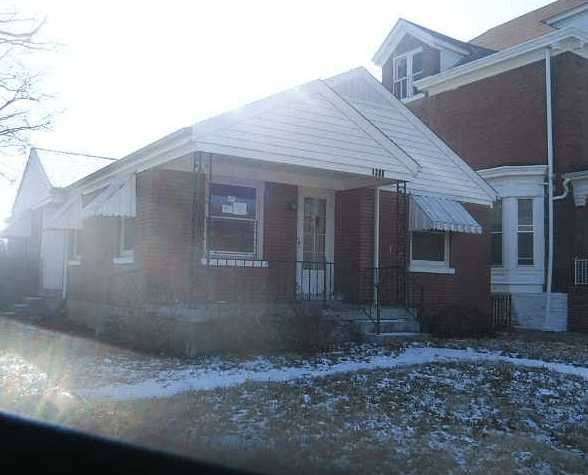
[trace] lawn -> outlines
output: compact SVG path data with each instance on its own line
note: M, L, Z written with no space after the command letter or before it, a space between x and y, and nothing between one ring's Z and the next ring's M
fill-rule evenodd
M149 357L81 341L69 341L61 334L55 337L27 327L27 339L36 334L36 343L20 353L14 339L0 351L0 406L9 410L74 427L196 457L272 473L567 473L588 472L588 390L587 337L579 335L516 334L488 340L446 340L422 339L381 348L374 346L344 347L317 354L300 354L211 356L188 360ZM55 341L49 356L43 349L54 337ZM14 329L3 327L0 342Z

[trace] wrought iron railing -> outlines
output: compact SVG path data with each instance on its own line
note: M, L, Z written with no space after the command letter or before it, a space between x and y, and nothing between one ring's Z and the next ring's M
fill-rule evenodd
M501 330L511 328L512 324L512 298L511 294L501 293L491 294L491 304L492 308L491 319L491 325L494 330Z
M574 258L574 271L575 277L574 282L576 286L584 285L588 285L588 259Z

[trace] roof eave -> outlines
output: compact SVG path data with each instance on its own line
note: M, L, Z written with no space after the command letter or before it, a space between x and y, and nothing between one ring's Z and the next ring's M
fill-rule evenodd
M588 35L581 30L575 27L567 27L521 44L497 52L490 55L446 71L433 76L427 77L415 82L415 86L421 91L425 91L462 77L466 75L513 59L540 49L557 46L564 46L562 42L566 40L573 39L580 41L583 48L588 42Z

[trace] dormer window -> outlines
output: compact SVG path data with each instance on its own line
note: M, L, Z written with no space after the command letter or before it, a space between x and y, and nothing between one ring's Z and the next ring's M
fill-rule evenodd
M394 71L393 92L396 97L401 100L407 99L413 96L417 91L414 85L414 82L424 77L423 58L422 47L398 56L394 58Z

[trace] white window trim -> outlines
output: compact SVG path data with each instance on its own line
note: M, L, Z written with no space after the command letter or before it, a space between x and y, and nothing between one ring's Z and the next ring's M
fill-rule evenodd
M264 203L265 183L260 181L213 175L206 188L205 207L204 244L204 255L202 261L203 265L208 262L212 265L218 265L218 264L230 260L244 261L263 260L264 209ZM210 184L232 185L252 188L256 188L256 229L257 233L256 240L256 249L254 253L237 253L222 251L208 249L208 242L207 238L208 234L209 202L210 190Z
M479 171L480 175L496 190L502 202L503 252L503 266L492 266L492 289L496 292L519 292L542 293L545 279L544 268L545 245L544 230L544 185L546 169L545 165L535 165L531 166L505 166ZM518 265L518 220L517 199L533 199L534 248L534 265Z
M409 245L410 251L410 264L409 271L416 273L425 273L448 274L455 274L455 269L451 267L449 263L450 259L450 233L446 231L444 234L444 261L414 260L412 256L412 240L413 232L410 233L410 241Z
M113 257L113 264L132 264L134 261L134 249L123 249L123 245L125 236L125 218L121 216L119 223L118 230L119 228L118 243L118 256Z
M420 47L404 53L393 58L393 69L392 92L394 94L395 85L397 82L396 71L397 73L397 62L403 59L406 59L407 65L407 96L403 98L397 98L403 102L408 102L411 100L415 100L425 95L421 93L414 94L413 67L413 57L417 54L423 52L423 48Z

